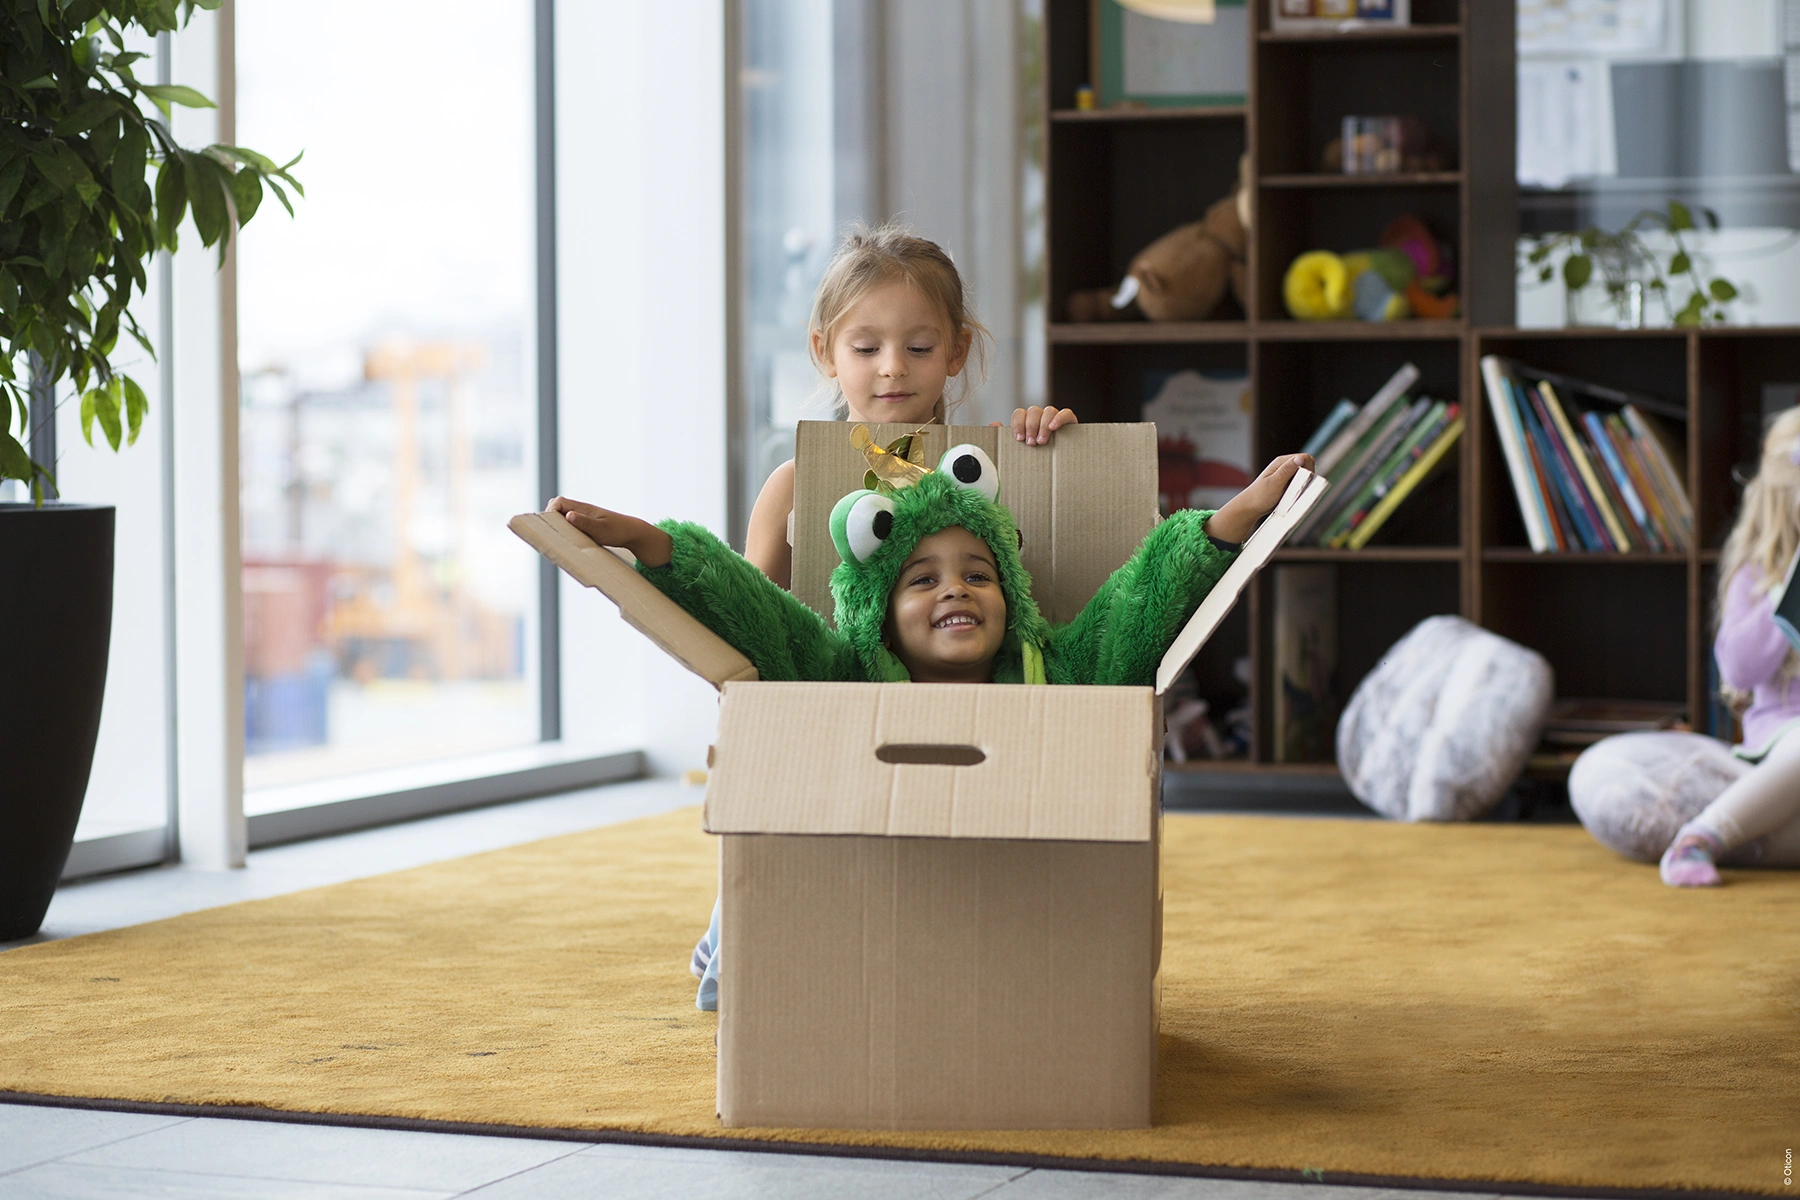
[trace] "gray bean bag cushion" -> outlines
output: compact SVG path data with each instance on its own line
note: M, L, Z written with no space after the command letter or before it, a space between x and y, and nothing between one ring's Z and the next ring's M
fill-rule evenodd
M1571 804L1581 823L1598 841L1623 856L1643 862L1657 862L1680 828L1752 767L1733 756L1725 742L1692 732L1657 731L1620 734L1595 743L1576 760L1568 781Z
M1369 807L1394 820L1473 820L1496 804L1520 772L1537 742L1554 694L1553 672L1543 656L1455 616L1434 616L1423 621L1397 643L1357 687L1336 731L1338 765L1353 794Z

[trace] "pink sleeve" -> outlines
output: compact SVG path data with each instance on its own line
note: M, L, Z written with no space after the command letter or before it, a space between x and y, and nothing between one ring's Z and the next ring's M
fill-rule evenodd
M1748 692L1773 678L1781 667L1790 649L1788 641L1772 619L1773 600L1768 593L1757 594L1761 573L1749 566L1737 572L1730 583L1715 645L1715 654L1722 682L1734 689Z

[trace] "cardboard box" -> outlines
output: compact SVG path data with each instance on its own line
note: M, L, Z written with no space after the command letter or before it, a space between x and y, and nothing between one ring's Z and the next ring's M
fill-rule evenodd
M615 553L596 547L559 517L528 513L511 527L577 578L614 598L629 621L721 690L721 712L705 803L705 828L722 837L718 1110L724 1125L896 1129L1142 1127L1152 1120L1160 995L1160 696L1230 609L1239 591L1325 487L1323 479L1301 477L1179 635L1151 688L761 682L741 655L656 591ZM974 442L990 452L1020 532L1035 597L1051 621L1069 620L1156 523L1157 465L1153 427L1101 424L1062 430L1048 447L1024 447L992 427L926 430L928 466L952 443ZM861 483L865 463L840 422L801 424L796 467L795 594L829 612L830 506ZM887 425L871 430L882 443L910 430Z

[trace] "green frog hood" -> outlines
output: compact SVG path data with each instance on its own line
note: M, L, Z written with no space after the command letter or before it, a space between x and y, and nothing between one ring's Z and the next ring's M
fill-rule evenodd
M986 543L994 556L1007 606L1007 633L994 669L996 682L1044 682L1042 653L1051 631L1031 595L1031 581L1019 557L1020 538L1010 512L998 502L998 475L988 454L970 443L948 449L933 472L877 450L871 454L873 488L856 491L842 498L832 512L830 526L841 560L830 579L838 626L872 680L907 680L907 671L882 642L890 598L902 567L922 540L947 528L962 526Z

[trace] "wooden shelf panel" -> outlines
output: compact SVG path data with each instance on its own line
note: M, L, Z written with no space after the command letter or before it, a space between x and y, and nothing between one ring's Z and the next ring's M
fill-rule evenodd
M1257 35L1263 44L1350 45L1377 43L1409 43L1459 40L1462 26L1455 24L1422 24L1392 28L1360 28L1342 29L1326 28L1318 31L1264 30Z
M1049 114L1051 122L1089 124L1192 121L1243 121L1247 114L1247 108L1241 105L1223 106L1198 107L1075 109L1056 109Z
M1686 337L1688 330L1668 328L1618 329L1606 327L1548 327L1540 328L1484 327L1473 330L1480 341L1526 341L1539 339L1558 340L1583 339L1647 339L1656 340ZM1800 330L1790 332L1790 336L1800 334Z
M1054 344L1110 345L1176 344L1186 343L1247 341L1250 333L1250 324L1240 321L1182 322L1122 321L1101 323L1051 322L1047 327L1047 339Z
M1397 563L1431 562L1460 563L1464 551L1456 547L1371 546L1356 550L1296 546L1283 548L1275 552L1274 561L1301 563Z
M1465 176L1459 171L1374 174L1350 174L1319 172L1261 176L1257 186L1267 189L1297 189L1382 188L1453 187L1461 185Z
M1467 327L1461 320L1428 320L1420 319L1388 322L1271 320L1252 322L1251 331L1258 340L1304 341L1386 341L1461 340Z
M1235 773L1276 774L1316 778L1338 778L1342 776L1335 763L1282 763L1260 762L1247 759L1198 759L1183 763L1163 762L1164 773L1187 774L1231 774Z
M1525 563L1561 566L1582 565L1613 565L1620 564L1654 566L1686 566L1689 557L1683 553L1617 552L1536 552L1524 547L1490 547L1483 549L1481 557L1484 562L1501 563Z

